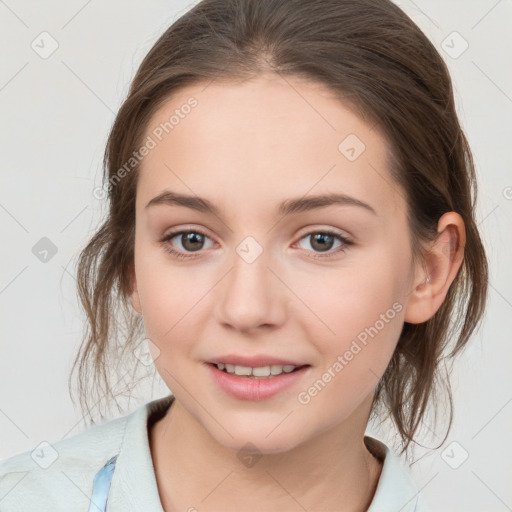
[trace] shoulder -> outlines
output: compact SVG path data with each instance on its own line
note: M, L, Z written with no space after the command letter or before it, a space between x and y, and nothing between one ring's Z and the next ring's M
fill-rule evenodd
M365 436L365 442L369 450L378 458L382 461L382 469L376 491L368 512L395 512L399 510L402 512L432 512L428 506L416 483L411 476L409 472L396 455L383 443L371 437Z
M123 416L92 427L85 431L71 437L52 442L43 442L33 449L15 455L9 458L0 460L0 510L12 512L19 511L69 510L88 509L91 484L96 473L110 458L119 452L129 416Z

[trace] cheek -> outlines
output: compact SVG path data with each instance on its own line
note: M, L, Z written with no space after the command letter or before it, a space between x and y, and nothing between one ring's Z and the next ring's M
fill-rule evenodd
M136 269L137 275L137 284L147 337L153 340L158 346L162 345L161 350L169 350L178 340L186 343L191 336L191 329L200 325L204 315L202 298L212 286L207 285L210 280L200 274L175 264L165 263L165 254L160 256L156 250L153 254L141 255L140 261L144 262Z
M186 382L194 357L193 353L195 345L201 337L200 331L205 324L204 303L200 300L205 291L201 288L192 284L188 287L179 276L180 272L175 269L160 272L157 266L149 266L143 271L144 279L139 289L143 310L144 325L146 335L156 347L157 357L153 357L156 369L169 388L175 392L179 391L180 383Z
M317 279L305 287L303 293L310 310L317 315L307 315L308 323L315 324L317 333L324 332L323 339L330 339L333 346L356 337L367 328L376 325L380 332L386 324L386 331L392 331L388 327L388 323L399 324L401 319L398 309L404 308L401 303L403 299L400 291L403 287L400 277L395 269L389 269L385 272L380 270L373 270L363 264L363 268L342 269L339 273L332 272L323 279Z
M387 300L376 300L372 303L366 302L364 308L352 302L342 304L337 317L332 317L331 326L336 334L326 334L312 339L322 360L309 380L301 389L296 398L310 417L322 417L332 426L348 418L375 389L386 369L392 356L403 325L403 309L399 301L392 303Z
M387 272L367 267L359 271L353 269L341 272L338 277L330 277L323 287L318 285L316 292L309 291L307 303L317 316L308 314L303 316L303 329L307 331L310 342L315 345L320 358L320 387L324 384L334 393L357 401L358 390L363 395L368 393L375 387L386 368L393 353L403 325L404 312L403 299L399 291L402 286L401 279L396 270L389 268Z

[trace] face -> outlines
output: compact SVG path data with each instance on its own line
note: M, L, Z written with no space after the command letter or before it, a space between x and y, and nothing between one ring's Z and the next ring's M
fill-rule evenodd
M287 450L346 423L356 415L367 418L371 396L392 355L400 333L414 274L405 200L388 167L388 146L383 136L354 113L322 85L263 74L256 79L239 83L215 83L184 88L157 111L148 125L146 139L152 147L141 163L136 202L135 275L132 305L143 317L147 337L153 342L156 368L185 411L221 444L237 450L251 441L263 454ZM243 367L260 368L261 377L228 375L211 362ZM281 375L265 376L270 370Z

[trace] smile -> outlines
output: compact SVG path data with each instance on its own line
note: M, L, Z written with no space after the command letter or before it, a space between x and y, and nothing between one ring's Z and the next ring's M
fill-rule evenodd
M298 386L300 382L310 371L312 367L308 365L297 366L289 365L271 365L259 367L251 367L219 363L207 363L206 365L213 381L220 390L235 398L242 400L257 401L268 399L294 386Z

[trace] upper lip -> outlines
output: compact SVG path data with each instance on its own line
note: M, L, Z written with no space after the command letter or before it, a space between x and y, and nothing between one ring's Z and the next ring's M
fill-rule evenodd
M220 363L251 367L262 367L276 365L284 366L285 365L291 365L297 367L304 366L307 364L295 361L288 360L267 355L249 356L230 354L227 355L213 358L206 361L207 363L216 364Z

